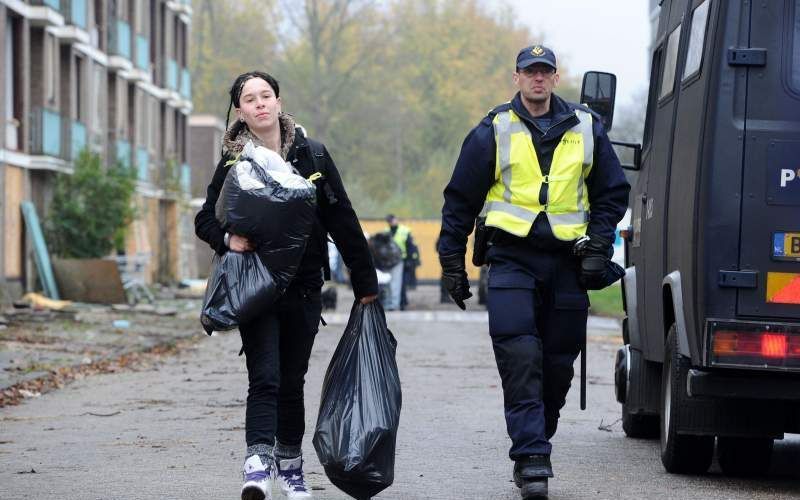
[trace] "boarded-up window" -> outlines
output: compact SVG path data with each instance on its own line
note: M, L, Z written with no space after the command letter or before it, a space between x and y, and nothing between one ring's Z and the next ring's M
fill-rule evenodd
M45 97L47 102L50 106L54 106L56 101L56 93L58 73L57 67L58 63L58 46L57 41L53 35L46 33L44 45L45 53Z
M92 77L92 94L93 98L88 100L93 108L91 112L92 130L96 132L102 132L104 118L106 113L105 76L105 68L99 64L93 64Z
M22 169L8 165L4 168L5 174L4 232L4 271L7 279L18 279L22 277L23 261L22 245L23 241L23 226L20 205L24 191L24 173Z

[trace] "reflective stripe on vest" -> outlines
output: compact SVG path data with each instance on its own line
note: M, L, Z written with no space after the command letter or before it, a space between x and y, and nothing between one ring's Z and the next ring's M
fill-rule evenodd
M512 109L496 115L493 121L496 144L496 160L495 181L488 193L482 215L486 215L486 225L499 228L521 237L527 236L537 215L544 210L555 237L568 242L585 234L589 218L589 203L585 180L592 168L594 149L591 114L581 110L574 110L580 123L564 133L554 152L549 174L543 176L529 130ZM543 184L548 184L546 205L542 206L538 199Z
M401 251L402 259L405 260L407 256L407 243L408 237L410 233L410 229L406 226L402 225L398 225L397 229L393 235L393 239L400 249Z

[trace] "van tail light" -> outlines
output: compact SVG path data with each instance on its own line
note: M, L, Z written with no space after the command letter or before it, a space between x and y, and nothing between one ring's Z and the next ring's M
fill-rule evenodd
M710 340L709 353L712 366L742 366L761 367L781 369L800 369L800 325L740 323L709 321Z

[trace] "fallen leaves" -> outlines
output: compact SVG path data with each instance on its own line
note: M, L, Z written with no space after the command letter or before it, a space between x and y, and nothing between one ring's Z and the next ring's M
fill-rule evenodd
M58 368L51 370L47 374L32 380L25 381L7 388L0 392L0 408L19 404L26 398L37 397L50 391L62 388L69 383L91 375L115 373L125 370L130 370L147 367L154 363L174 354L196 342L198 338L188 338L158 345L146 350L124 354L114 358Z

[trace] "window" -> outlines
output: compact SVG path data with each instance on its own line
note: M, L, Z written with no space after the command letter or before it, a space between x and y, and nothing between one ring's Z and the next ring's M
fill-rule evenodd
M792 66L791 74L792 84L794 88L800 91L800 0L795 0L793 23L793 33Z
M662 76L659 98L659 100L672 94L674 83L677 62L680 37L681 25L678 25L669 35L665 57L665 61L664 70Z
M660 48L654 52L651 65L650 84L648 95L648 101L646 111L646 120L644 128L643 145L643 149L647 150L652 138L652 130L654 125L655 111L655 106L657 99L657 87L659 80L659 72L661 65L663 50Z
M691 29L689 43L684 71L682 79L684 81L695 74L699 73L701 67L709 8L710 1L706 0L693 11Z

